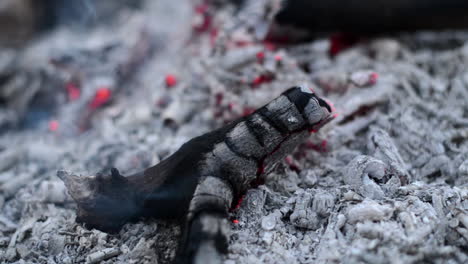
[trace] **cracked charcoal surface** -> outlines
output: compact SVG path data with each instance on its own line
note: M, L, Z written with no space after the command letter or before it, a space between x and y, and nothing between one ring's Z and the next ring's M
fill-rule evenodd
M226 264L245 263L468 263L468 221L468 32L429 32L399 35L359 43L333 57L328 54L329 39L319 39L306 43L268 48L259 40L264 36L272 3L265 1L248 1L237 11L226 3L208 10L212 28L207 30L200 26L200 16L190 2L162 1L142 1L143 9L121 7L113 19L75 33L60 27L31 42L21 50L0 48L0 72L9 74L8 83L2 83L0 97L16 102L15 107L3 104L0 113L0 126L3 132L0 138L0 263L169 263L175 254L180 227L177 222L146 220L127 224L117 234L108 234L75 224L74 204L56 173L59 168L90 175L115 165L125 176L164 159L189 139L218 127L271 100L289 87L300 84L310 87L333 103L340 115L318 133L314 133L265 179L265 184L248 191L239 207L230 213L232 233ZM104 86L112 90L112 101L90 113L89 104L98 89ZM81 85L81 97L74 101L68 100L65 87L71 80ZM177 76L176 86L167 89L164 79L167 73ZM50 64L51 58L64 61L67 66L58 67ZM59 126L56 131L49 131L50 120L57 120ZM259 83L253 83L258 76L269 76ZM264 52L262 62L257 57L258 51ZM149 51L143 57L135 51ZM40 110L43 116L30 116ZM371 73L379 74L375 82ZM117 67L123 75L115 75Z

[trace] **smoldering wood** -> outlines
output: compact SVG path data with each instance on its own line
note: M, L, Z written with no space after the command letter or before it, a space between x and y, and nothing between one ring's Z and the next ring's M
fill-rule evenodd
M118 234L111 235L75 223L75 205L69 196L63 203L63 183L55 176L58 166L73 171L98 171L112 163L124 175L130 175L174 153L183 142L241 116L245 108L256 108L283 91L288 85L304 83L334 103L340 118L345 119L312 135L265 179L265 184L247 191L242 203L229 213L230 239L225 264L244 263L331 263L353 262L385 263L390 260L405 263L468 263L466 248L468 230L462 219L467 216L468 143L466 134L467 31L419 32L363 41L331 58L328 51L330 41L326 39L282 46L270 51L271 44L261 42L261 31L267 23L276 1L248 0L238 11L222 4L213 8L213 25L219 33L211 47L212 32L192 33L190 25L192 1L145 1L145 8L136 12L115 12L120 17L130 18L108 26L87 27L85 34L64 35L55 29L39 42L25 43L29 50L0 49L0 80L24 85L12 86L19 97L32 81L22 81L22 70L42 72L46 76L41 83L40 94L67 99L64 84L72 74L49 65L50 59L72 58L71 67L83 70L78 79L83 96L88 99L95 91L93 85L102 85L103 70L118 68L123 59L131 57L131 43L139 38L131 34L144 28L163 44L127 84L133 94L119 93L94 116L92 126L86 133L69 137L68 125L73 124L79 108L64 111L73 103L69 101L54 101L38 110L56 109L60 116L49 115L37 123L40 127L23 129L5 128L7 123L17 123L22 118L3 103L0 112L3 133L0 139L3 152L26 148L26 153L0 173L0 262L12 263L75 262L85 263L88 255L107 248L118 248L122 253L103 262L128 263L169 263L175 258L180 226L174 221L142 221L126 224ZM386 184L371 178L385 193L384 199L365 198L344 181L343 168L361 154L385 162L390 161L377 152L372 126L386 131L411 176L410 183L385 192ZM256 46L265 46L263 63L253 58L233 70L224 70L219 66L227 50L234 47L233 42L248 39ZM203 99L193 106L179 105L182 109L195 113L176 126L161 124L160 119L164 108L154 104L159 98L185 101L194 97ZM290 217L295 211L300 212L303 191L313 198L305 206L319 218L296 218L305 222L319 219L316 230L297 227ZM380 75L376 83L361 88L362 81L354 79L354 73L371 70ZM182 86L166 89L163 78L168 72L175 73ZM249 81L263 73L273 74L274 80L252 88ZM3 183L18 178L18 188L5 194ZM58 118L59 128L55 133L46 129L49 118ZM218 106L214 97L223 94L223 101ZM277 53L281 53L282 60L271 63ZM313 205L330 205L332 195L337 199L332 207ZM234 49L246 49L251 43L244 43ZM59 78L61 82L56 86L49 77ZM385 90L389 91L382 97L371 97ZM27 114L36 110L28 103ZM18 65L17 54L25 60ZM328 217L319 216L319 212L328 212ZM293 163L299 166L294 171L289 165ZM119 56L108 56L111 49ZM311 142L321 147L310 149ZM33 178L17 176L34 174ZM238 21L242 16L248 23ZM2 103L10 100L5 96Z
M186 226L177 257L181 261L192 263L206 263L207 258L213 261L222 259L219 254L226 253L228 242L227 212L232 205L251 185L273 169L276 163L297 147L312 130L316 131L332 119L331 108L327 103L310 91L299 87L292 87L277 98L251 114L214 131L193 139L186 143L176 152L158 164L143 171L127 177L122 176L117 169L113 168L110 173L100 173L94 176L81 176L61 170L57 175L63 180L71 196L78 204L77 221L84 222L87 226L106 231L116 231L126 222L135 220L142 216L168 219L176 219L186 216ZM207 252L214 255L209 257Z

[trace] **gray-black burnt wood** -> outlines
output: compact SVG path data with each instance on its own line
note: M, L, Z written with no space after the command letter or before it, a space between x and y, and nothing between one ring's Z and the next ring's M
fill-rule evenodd
M85 177L59 170L58 175L64 182L70 194L77 203L77 221L85 223L88 227L108 231L117 231L124 223L143 217L151 217L163 219L185 219L185 227L179 248L178 261L186 263L206 263L206 258L221 260L221 255L227 251L229 225L227 219L228 212L233 203L266 173L270 172L278 161L283 158L308 137L309 133L318 129L332 119L330 106L323 100L307 89L296 87L289 89L272 101L248 116L239 119L221 128L195 138L182 145L180 149L158 164L139 173L125 177L120 174L117 169L112 169L111 173Z

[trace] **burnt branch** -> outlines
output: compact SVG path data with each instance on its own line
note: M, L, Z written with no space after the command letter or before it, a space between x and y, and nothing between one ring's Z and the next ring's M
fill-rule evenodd
M209 251L211 258L217 258L227 251L229 226L226 217L232 203L256 182L274 168L275 164L289 153L307 137L310 131L315 131L332 119L330 106L323 100L308 90L296 87L288 90L271 102L256 111L221 128L190 140L172 155L158 164L134 175L123 177L115 168L110 173L84 177L62 171L57 174L63 180L70 194L78 204L77 220L95 228L106 231L118 230L126 222L142 217L152 217L164 219L186 219L186 226L179 250L178 256L182 262L196 262L205 263Z

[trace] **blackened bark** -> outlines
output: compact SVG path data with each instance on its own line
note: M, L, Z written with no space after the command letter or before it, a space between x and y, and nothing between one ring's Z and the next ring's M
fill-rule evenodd
M253 113L226 126L188 141L178 151L158 164L139 173L127 177L121 176L117 169L112 169L109 175L99 174L95 176L83 177L62 171L57 174L65 183L69 192L78 205L77 219L91 227L106 231L116 231L127 222L141 217L170 218L186 218L186 226L179 250L180 259L184 262L203 262L206 256L204 252L208 250L215 256L220 256L227 250L228 228L226 217L231 204L256 181L274 168L275 164L289 153L309 135L309 131L315 131L332 119L330 106L324 101L308 90L296 87L288 90L274 100Z

